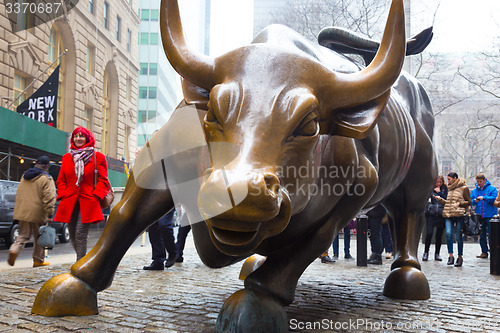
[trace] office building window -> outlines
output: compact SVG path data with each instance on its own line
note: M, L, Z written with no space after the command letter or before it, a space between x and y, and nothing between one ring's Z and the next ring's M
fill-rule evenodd
M150 43L148 44L153 45L158 45L158 33L151 33L150 36Z
M149 87L148 96L149 99L156 99L157 97L157 87Z
M86 70L88 74L94 75L95 59L95 48L93 45L89 44L87 45L86 62Z
M143 45L148 45L149 43L149 33L140 33L140 44Z
M149 13L150 13L149 9L142 9L141 12L140 17L142 22L143 21L149 21Z
M95 13L94 10L94 1L96 0L88 0L88 8L89 12L93 14Z
M147 120L147 111L141 110L139 110L138 113L138 122L146 122Z
M130 52L131 50L132 37L132 33L130 29L128 29L127 32L127 51Z
M83 119L83 126L91 131L92 131L93 110L93 108L87 105L86 104L84 108Z
M151 9L150 16L150 21L158 21L159 17L159 11L156 9Z
M149 75L157 75L157 63L150 63L149 66Z
M139 98L142 99L147 99L148 97L148 87L139 87Z
M104 2L103 15L103 24L106 29L109 29L109 6L108 2Z
M21 75L22 74L15 73L14 76L14 85L13 90L14 94L14 98L17 99L14 103L13 106L15 108L27 99L27 92L22 92L26 89L27 85L27 78Z
M116 24L116 37L117 41L121 41L120 30L121 32L121 19L118 15L117 17Z
M140 63L140 75L148 75L148 63Z

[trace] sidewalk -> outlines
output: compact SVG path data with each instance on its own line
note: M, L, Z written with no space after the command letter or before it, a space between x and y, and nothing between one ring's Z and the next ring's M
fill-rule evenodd
M500 276L489 275L489 260L476 259L480 247L477 243L464 244L464 266L460 268L446 265L446 261L438 262L432 260L421 264L430 284L431 299L424 301L412 301L389 299L382 295L383 284L390 268L390 260L385 260L382 266L357 267L355 260L340 259L334 264L322 264L318 259L310 265L298 283L295 302L286 309L292 332L500 332ZM0 272L0 293L3 305L0 320L0 332L199 332L212 332L220 308L227 297L243 287L243 282L237 279L242 263L216 270L205 267L197 256L190 236L186 245L184 264L177 264L165 271L144 271L141 267L150 262L150 250L147 244L143 251L128 253L119 266L111 287L98 294L99 315L83 317L47 317L30 315L31 306L41 285L52 276L69 272L71 264L52 264L48 267L15 269ZM355 257L356 240L350 242ZM442 254L446 253L446 246L442 246Z

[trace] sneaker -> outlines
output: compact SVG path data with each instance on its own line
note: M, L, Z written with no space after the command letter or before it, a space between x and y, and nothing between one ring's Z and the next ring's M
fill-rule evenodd
M488 253L484 253L484 252L479 255L475 257L480 258L487 259L488 257Z
M336 261L332 259L327 255L325 256L321 256L320 258L322 263L333 263Z
M435 254L435 261L442 261L442 259L439 254Z
M350 255L350 254L346 254L345 257L346 260L354 259L355 258Z
M449 256L448 260L447 265L453 265L454 263L454 258L453 256Z
M41 267L50 265L50 263L43 261L45 262L40 262L34 261L33 263L33 267Z
M456 263L453 265L456 267L461 267L463 263L463 258L459 256L457 259Z
M8 261L7 261L10 266L14 266L16 260L18 256L18 253L13 252L9 252Z
M424 252L423 255L422 260L424 261L428 261L428 256L429 256L428 252Z

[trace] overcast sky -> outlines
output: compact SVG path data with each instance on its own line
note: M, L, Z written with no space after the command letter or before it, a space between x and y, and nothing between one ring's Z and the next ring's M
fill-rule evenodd
M412 0L412 20L413 34L429 26L434 24L435 38L429 47L430 51L446 51L453 52L482 50L491 46L493 37L500 35L500 0ZM240 46L250 43L253 37L253 0L212 0L212 16L211 47L212 55L219 55Z

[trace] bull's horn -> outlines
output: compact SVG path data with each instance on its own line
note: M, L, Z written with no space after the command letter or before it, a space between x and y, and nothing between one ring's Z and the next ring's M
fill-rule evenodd
M333 91L327 87L324 97L329 108L336 109L346 107L350 107L362 104L377 98L390 89L399 76L404 62L406 44L403 0L393 0L380 47L375 57L368 67L358 72L348 74L336 72L332 75L330 71L329 78Z
M160 12L160 25L163 47L169 61L175 70L183 77L194 84L203 88L209 90L214 86L214 59L190 49L185 40L182 27L177 0L162 0Z

